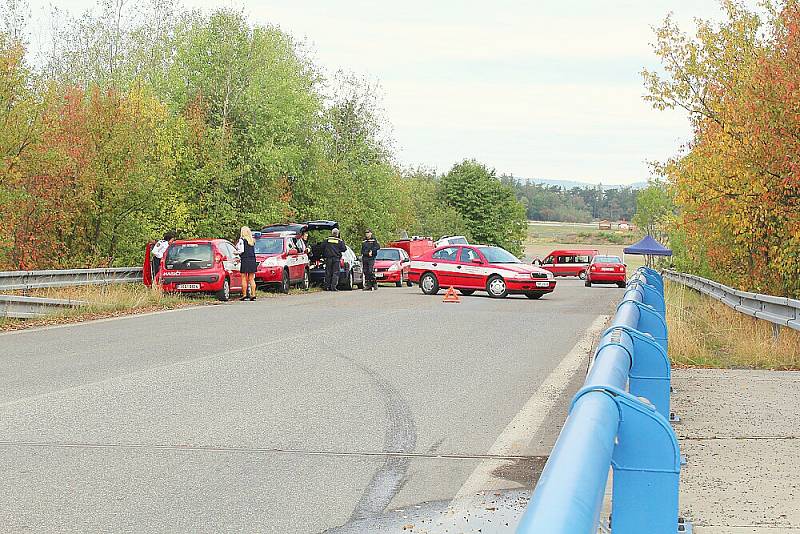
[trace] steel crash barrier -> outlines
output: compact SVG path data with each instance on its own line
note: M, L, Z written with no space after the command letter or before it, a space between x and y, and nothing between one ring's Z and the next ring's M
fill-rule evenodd
M142 267L123 267L117 268L66 269L62 270L16 271L0 271L0 291L25 290L37 288L60 287L105 284L132 283L142 281L143 271Z
M615 534L673 534L677 532L691 532L691 525L680 520L678 514L679 478L682 460L676 435L670 423L670 365L668 357L663 279L657 271L643 267L635 273L609 327L601 337L584 385L573 398L568 417L517 529L517 533L595 534L600 527ZM600 522L610 469L612 473L611 511L608 523Z

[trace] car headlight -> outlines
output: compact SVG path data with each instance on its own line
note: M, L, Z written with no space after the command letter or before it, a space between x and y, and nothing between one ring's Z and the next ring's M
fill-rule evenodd
M278 262L277 257L272 256L274 257L269 257L265 259L262 263L263 268L264 267L273 267L278 265Z

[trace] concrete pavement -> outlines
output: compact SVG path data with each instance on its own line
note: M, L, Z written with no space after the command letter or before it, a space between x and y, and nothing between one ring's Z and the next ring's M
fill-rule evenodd
M383 288L376 293L321 293L233 303L78 325L0 335L0 524L9 532L176 531L320 532L330 529L355 532L368 521L395 525L407 510L442 509L485 462L497 439L599 316L611 313L623 290L605 287L586 289L579 280L560 281L556 292L538 301L517 297L500 301L477 295L463 298L461 304L442 304L441 298L423 296L417 288ZM558 391L546 391L555 408L539 416L543 422L538 433L504 448L503 468L492 471L486 487L512 491L502 494L506 502L519 502L513 490L532 485L561 427L571 395L583 381L580 371Z
M680 509L682 514L694 522L696 534L757 534L800 533L800 463L797 456L800 443L800 373L777 371L683 369L673 371L673 408L683 420L674 426L688 461L681 473Z

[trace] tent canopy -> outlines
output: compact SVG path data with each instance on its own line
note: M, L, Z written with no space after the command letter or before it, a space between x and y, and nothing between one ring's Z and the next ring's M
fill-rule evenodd
M662 245L649 235L646 235L645 237L636 243L628 247L624 248L623 252L626 254L662 256L672 256L672 251Z

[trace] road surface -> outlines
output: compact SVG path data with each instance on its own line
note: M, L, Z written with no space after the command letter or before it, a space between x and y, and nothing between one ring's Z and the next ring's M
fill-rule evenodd
M476 499L511 496L518 512L560 430L570 396L582 382L588 329L598 330L623 291L612 287L584 288L580 280L564 280L553 293L536 302L520 296L497 301L477 294L454 304L421 294L418 288L381 288L377 293L347 292L284 296L0 335L0 530L7 532L214 532L334 533L392 531L399 523L417 522L415 529L455 502L465 502L460 512L469 515L469 507L493 508Z

